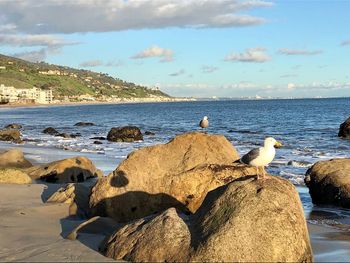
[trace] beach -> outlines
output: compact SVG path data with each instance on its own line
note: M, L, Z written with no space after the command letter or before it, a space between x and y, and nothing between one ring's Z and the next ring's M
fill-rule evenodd
M134 150L167 142L176 135L199 129L195 120L199 119L203 111L209 111L219 106L213 102L180 102L173 104L163 103L157 104L160 110L154 110L154 104L99 105L35 108L7 108L1 110L0 118L3 124L20 123L24 126L22 132L25 144L0 143L0 152L14 147L22 149L27 159L35 165L47 163L66 158L84 156L90 159L106 175L111 172ZM350 210L333 207L314 206L303 182L304 174L311 164L317 161L346 156L349 143L336 138L336 132L345 112L341 104L347 105L348 100L338 100L339 107L335 111L339 117L326 116L324 122L316 118L319 116L317 103L306 101L291 101L286 107L292 107L295 115L281 127L276 124L286 117L281 113L286 109L275 110L286 102L256 101L247 103L255 113L268 104L278 117L276 120L268 119L271 123L266 125L268 114L264 115L260 123L242 121L251 118L250 114L235 118L240 114L227 115L222 109L231 107L242 114L240 102L226 102L223 108L211 111L213 120L208 132L224 134L237 149L240 154L257 145L264 134L272 134L285 143L285 148L278 151L275 161L268 168L268 173L285 178L296 185L303 207L308 226L315 261L349 261L350 255L349 220ZM111 261L98 252L98 245L105 236L101 235L82 233L75 242L63 238L84 220L68 217L68 204L48 204L43 201L62 185L48 185L40 183L30 185L1 185L0 194L1 228L0 234L0 261ZM127 124L134 124L140 127L143 132L148 131L156 132L154 136L145 136L143 141L131 143L113 143L101 139L102 144L93 144L92 137L105 136L111 127L123 126ZM47 126L53 126L61 131L72 133L82 133L80 138L64 139L40 133ZM316 112L309 111L308 121L295 109L299 106ZM74 127L78 121L92 121L97 125L89 127ZM163 118L162 110L169 110L173 123ZM324 100L325 107L334 107L333 101ZM189 111L194 116L188 116ZM29 117L35 115L36 119Z

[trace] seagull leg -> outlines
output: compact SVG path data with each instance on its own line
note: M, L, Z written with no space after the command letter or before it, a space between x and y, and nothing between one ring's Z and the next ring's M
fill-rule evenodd
M265 176L266 172L264 166L262 168L262 176L263 174L262 179L265 180Z
M259 180L260 179L259 174L259 168L260 167L256 166L256 179Z

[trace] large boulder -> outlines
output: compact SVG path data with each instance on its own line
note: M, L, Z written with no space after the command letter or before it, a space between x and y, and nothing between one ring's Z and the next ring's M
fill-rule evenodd
M46 202L49 203L63 203L70 204L69 211L69 215L71 216L75 215L80 217L85 218L89 216L89 196L91 192L91 188L87 186L82 184L77 184L71 183L59 189L53 194L52 194Z
M102 253L106 256L117 260L121 259L132 262L183 262L188 261L189 255L189 249L191 241L191 234L186 224L180 216L179 216L174 208L170 208L158 216L149 218L140 219L133 223L127 225L115 232L100 249Z
M85 157L74 157L76 158L71 158L53 162L45 165L38 166L32 167L27 169L28 174L34 179L39 179L51 183L78 183L83 182L90 178L101 176L102 172L96 168L92 161Z
M191 256L191 261L230 262L312 262L312 252L306 223L302 206L297 192L294 186L286 180L278 177L268 176L266 180L256 180L252 178L240 179L213 191L209 194L203 204L194 217L192 224L193 228L192 232L196 233L195 251Z
M20 170L11 168L0 168L0 183L13 184L30 184L32 183L32 179L24 172Z
M109 141L116 142L131 142L143 140L143 136L139 128L135 126L124 126L126 127L122 127L112 128L109 132L107 136L107 138Z
M345 139L350 139L350 117L346 119L345 122L342 123L339 128L338 137L347 138Z
M27 160L24 157L22 150L18 149L12 149L0 154L0 167L4 167L23 168L27 168L32 166L32 164Z
M7 129L18 129L16 130L22 129L22 125L14 123L13 124L9 124L4 127Z
M0 141L8 141L16 143L22 143L21 135L20 131L16 130L0 130Z
M346 158L342 159L334 159L326 161L322 161L318 162L311 167L306 173L305 182L309 190L313 203L318 204L328 204L350 208L350 158Z
M165 261L196 262L312 262L313 258L308 232L301 203L295 187L289 181L276 177L268 176L265 181L255 179L250 177L240 178L209 193L200 208L194 215L186 216L177 212L173 207L158 215L153 215L128 224L117 230L106 241L101 248L102 253L117 260L122 260L144 262L161 262Z
M148 147L134 151L121 163L117 169L106 177L99 179L92 191L90 205L95 215L110 216L121 222L139 218L161 211L170 207L176 207L192 213L197 210L208 192L237 178L247 175L255 175L256 172L254 168L235 163L232 163L240 157L232 144L223 135L210 135L202 133L189 133L177 136L167 144Z

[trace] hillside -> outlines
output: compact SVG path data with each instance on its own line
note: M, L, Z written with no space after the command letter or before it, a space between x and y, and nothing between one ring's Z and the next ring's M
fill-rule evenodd
M16 88L30 88L34 86L44 89L49 88L53 90L53 94L56 99L60 99L67 96L71 97L88 94L97 98L102 97L135 98L164 97L171 97L157 89L152 89L112 77L107 74L61 66L49 64L42 62L38 63L34 63L11 57L0 54L0 84L4 84L8 86L13 86Z

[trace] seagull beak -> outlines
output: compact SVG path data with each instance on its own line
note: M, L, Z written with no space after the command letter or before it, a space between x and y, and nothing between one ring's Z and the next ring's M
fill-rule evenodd
M277 141L276 142L274 146L276 148L281 148L283 146L281 142Z

